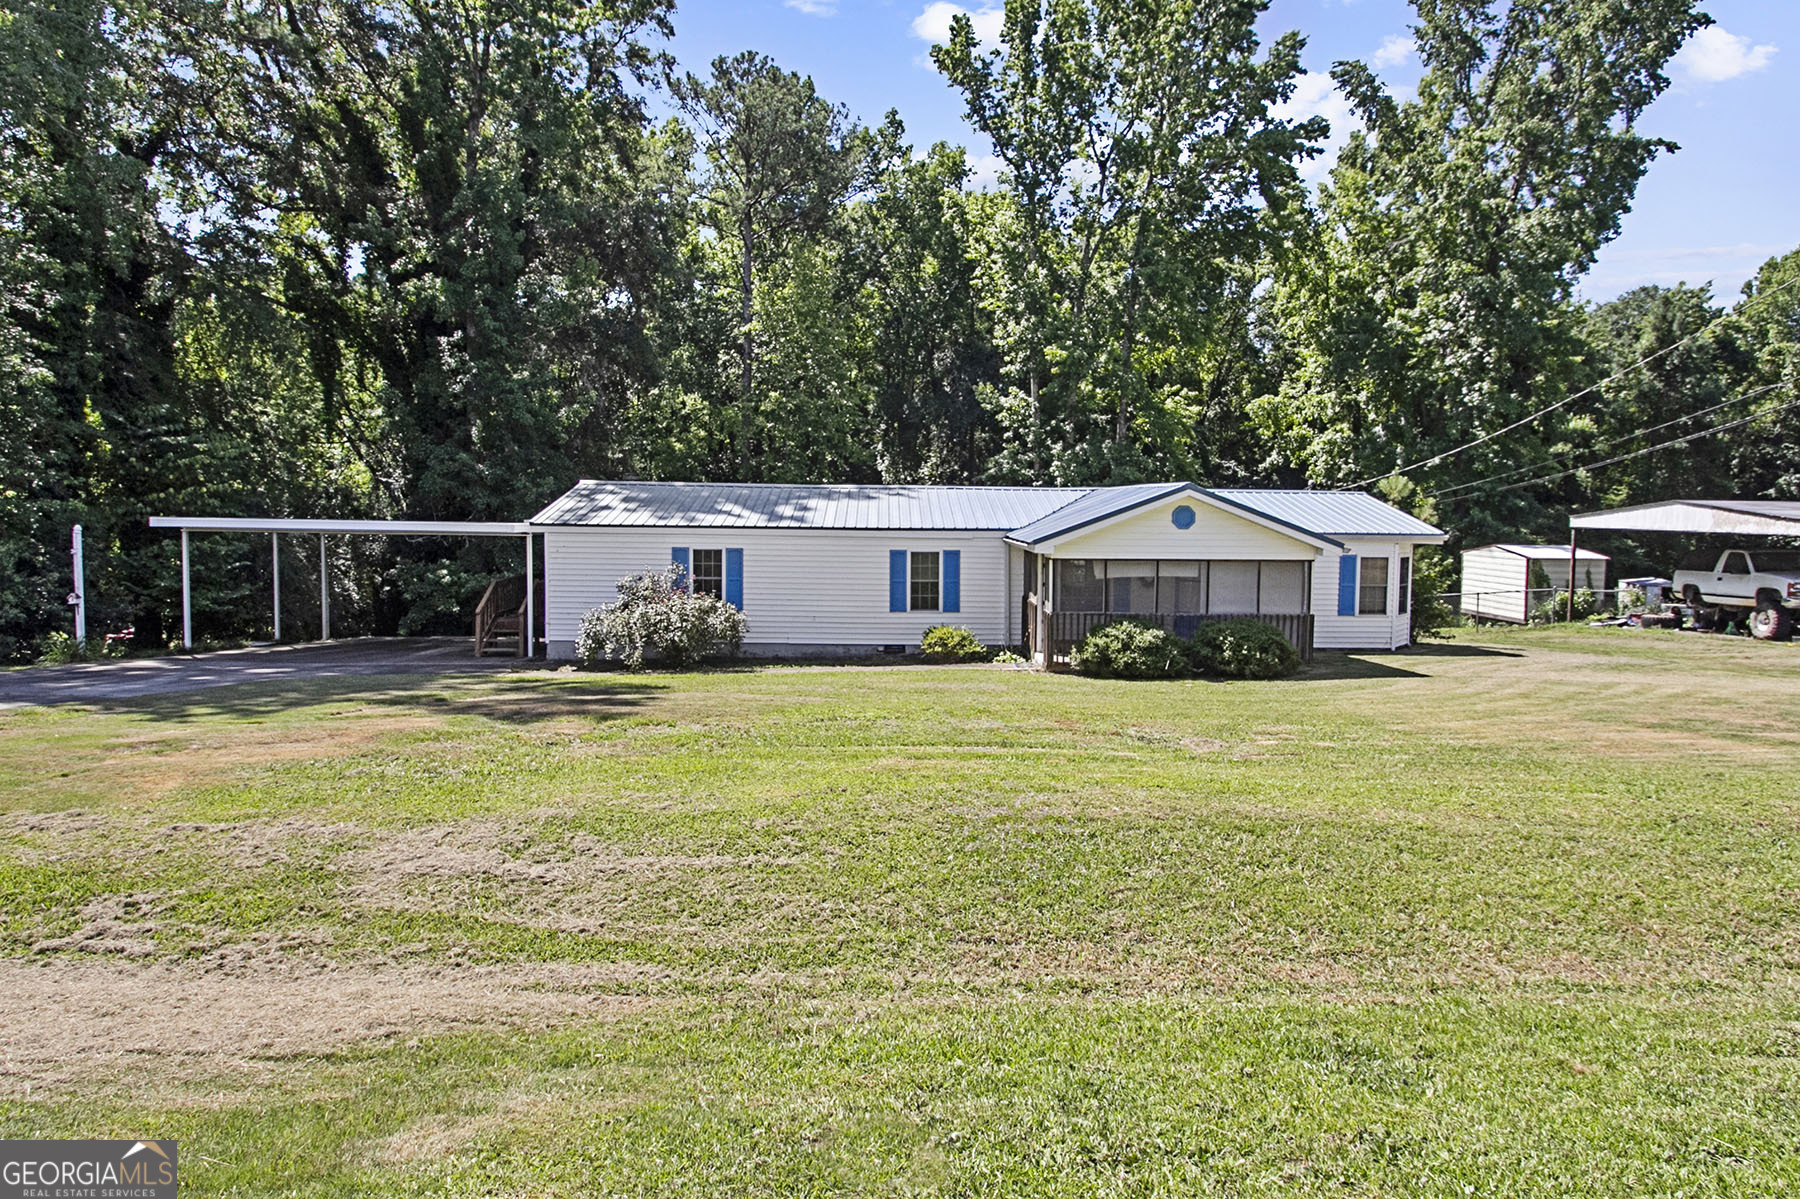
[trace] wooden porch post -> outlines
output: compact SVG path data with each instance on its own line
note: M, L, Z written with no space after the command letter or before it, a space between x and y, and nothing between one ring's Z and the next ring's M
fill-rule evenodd
M1039 567L1037 618L1037 639L1043 658L1043 668L1048 671L1052 668L1054 648L1050 638L1051 632L1051 609L1050 581L1053 576L1050 556L1041 553L1038 557Z

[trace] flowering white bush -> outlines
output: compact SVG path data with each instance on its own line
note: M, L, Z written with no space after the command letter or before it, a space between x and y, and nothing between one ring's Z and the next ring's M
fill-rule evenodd
M734 657L740 652L747 626L745 616L728 602L689 591L685 569L675 565L663 570L634 574L618 581L618 601L589 612L582 618L576 644L577 657L585 667L614 658L633 671L650 662L673 667L691 666L706 660Z

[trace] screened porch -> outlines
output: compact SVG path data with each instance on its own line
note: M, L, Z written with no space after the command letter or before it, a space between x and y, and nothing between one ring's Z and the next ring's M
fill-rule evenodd
M1066 661L1073 648L1095 627L1125 617L1158 624L1180 637L1189 637L1203 624L1231 619L1254 619L1274 626L1309 660L1313 645L1312 563L1294 560L1224 560L1056 558L1028 555L1022 639L1034 656L1047 647L1049 662Z

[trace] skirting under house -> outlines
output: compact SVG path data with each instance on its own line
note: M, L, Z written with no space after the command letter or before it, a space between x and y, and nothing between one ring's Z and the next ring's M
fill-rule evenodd
M793 655L916 648L925 630L940 623L965 626L991 645L1020 645L1039 664L1060 661L1091 627L1125 615L1160 622L1183 636L1205 622L1246 616L1275 625L1300 649L1398 649L1410 639L1411 563L1415 545L1441 543L1443 532L1363 492L1206 489L1184 482L1093 488L736 484L582 481L526 523L544 538L544 635L551 658L572 658L582 615L615 599L619 578L680 563L697 587L735 604L747 614L750 653Z

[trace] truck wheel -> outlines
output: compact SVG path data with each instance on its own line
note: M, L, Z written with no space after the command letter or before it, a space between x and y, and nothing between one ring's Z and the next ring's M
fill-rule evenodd
M1763 640L1785 641L1792 638L1794 631L1794 613L1778 604L1762 600L1750 618L1750 630L1753 637Z

